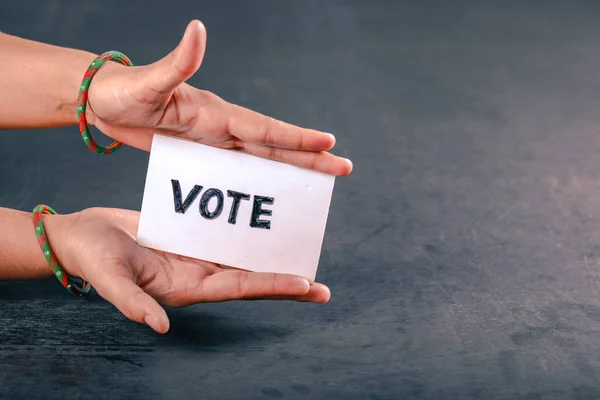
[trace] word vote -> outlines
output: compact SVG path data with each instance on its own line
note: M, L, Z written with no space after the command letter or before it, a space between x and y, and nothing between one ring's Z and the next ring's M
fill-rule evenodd
M224 195L221 190L214 188L209 188L200 196L199 209L200 215L209 221L217 218L221 215L224 205ZM252 211L250 221L250 227L264 229L270 229L270 221L259 219L262 216L272 216L272 210L262 208L263 205L272 205L275 198L256 195L254 195ZM181 187L178 180L171 179L174 202L174 208L176 213L184 214L198 196L204 187L196 184L183 201L182 198ZM238 212L242 201L249 201L251 196L248 194L231 190L227 190L227 196L233 199L230 210L228 220L230 224L236 224ZM208 208L209 201L214 198L218 201L216 207L210 212Z

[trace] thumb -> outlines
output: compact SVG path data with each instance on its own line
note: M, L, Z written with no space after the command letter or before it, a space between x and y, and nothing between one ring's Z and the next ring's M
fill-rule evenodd
M137 322L146 324L159 333L166 333L169 328L169 319L164 309L159 305L157 301L145 292L129 278L118 276L113 276L108 280L104 279L99 282L94 284L96 291L105 299L111 303L128 318Z
M176 88L192 76L199 68L202 62L204 56L206 45L206 30L203 24L199 20L195 20L189 23L183 36L178 46L170 53L162 59L150 65L148 69L147 84L150 89L157 94L169 94Z

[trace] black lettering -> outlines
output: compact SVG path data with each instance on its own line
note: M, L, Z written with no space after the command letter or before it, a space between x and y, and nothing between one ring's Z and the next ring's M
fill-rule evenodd
M243 193L230 190L227 190L227 196L233 198L233 200L229 216L228 222L231 224L236 224L237 215L239 210L240 200L249 200L251 195Z
M222 192L218 189L210 188L205 191L200 200L200 214L205 218L211 220L217 218L221 213L223 209L223 203L224 197ZM208 211L208 203L213 197L217 197L217 205L215 209L211 212Z
M251 219L250 224L251 227L265 229L270 229L270 221L257 219L262 215L272 216L272 210L262 209L262 204L272 205L274 202L274 198L255 195Z
M178 180L171 179L174 200L174 204L175 212L184 214L191 204L196 198L202 189L202 186L196 185L193 188L187 196L185 200L182 205L182 196L180 184Z

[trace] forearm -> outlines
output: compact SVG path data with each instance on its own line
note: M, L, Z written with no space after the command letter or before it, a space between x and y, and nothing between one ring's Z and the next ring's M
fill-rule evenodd
M31 214L6 208L0 208L0 280L15 279L32 279L48 277L52 276L52 272L45 259L38 244L34 230ZM58 242L57 238L60 233L60 216L43 215L43 219L47 236L51 245Z
M84 73L95 57L94 54L78 50L54 46L0 33L0 129L20 129L64 126L77 124L76 106L79 88Z

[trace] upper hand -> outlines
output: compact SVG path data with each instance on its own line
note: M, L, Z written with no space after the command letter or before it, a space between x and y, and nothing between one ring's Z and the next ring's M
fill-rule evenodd
M89 282L101 296L113 304L127 317L135 321L147 324L159 333L165 333L169 328L169 321L166 312L160 305L179 307L195 303L248 299L265 299L288 300L323 303L329 301L330 293L327 287L318 283L311 284L305 279L295 275L251 272L226 267L212 263L163 252L139 246L135 240L139 218L139 212L117 209L95 208L72 214L45 216L49 240L62 266L70 275L80 277Z
M206 43L206 32L204 27L197 19L189 24L178 47L164 58L152 64L139 67L127 67L113 63L105 63L92 81L89 92L87 115L88 121L107 135L126 144L148 151L151 146L152 134L156 132L175 135L209 145L223 148L243 150L255 155L339 176L350 174L353 164L347 159L335 156L328 152L336 143L333 135L288 124L227 102L210 92L195 88L185 83L199 68L204 55Z

